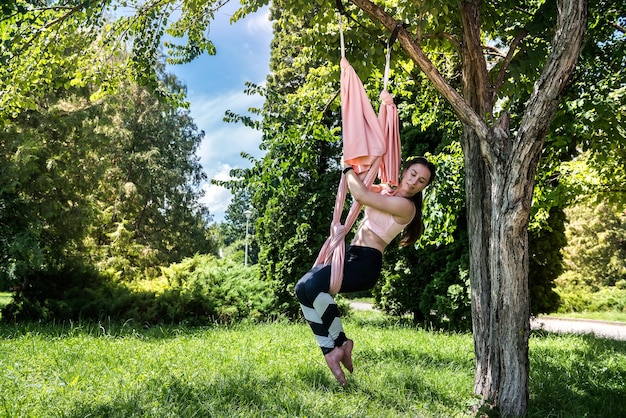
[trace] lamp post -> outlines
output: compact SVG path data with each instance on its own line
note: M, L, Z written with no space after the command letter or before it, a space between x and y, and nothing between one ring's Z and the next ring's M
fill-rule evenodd
M248 262L248 234L249 220L252 213L253 212L249 210L245 210L243 213L246 217L246 225L245 246L245 258L244 265L247 266Z

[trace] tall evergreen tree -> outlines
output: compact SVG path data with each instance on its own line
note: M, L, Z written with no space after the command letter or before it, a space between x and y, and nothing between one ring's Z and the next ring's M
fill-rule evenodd
M0 133L2 152L0 167L3 173L3 185L0 191L0 270L5 283L33 286L41 272L62 269L65 265L91 263L102 268L111 268L117 275L131 279L150 270L158 273L157 267L197 253L215 253L216 246L208 232L210 213L198 202L201 196L199 185L204 177L195 152L204 134L196 129L187 110L157 99L144 89L128 81L128 87L116 94L97 101L90 100L92 90L88 86L62 88L34 100L35 109L22 111L12 120L4 119L4 128ZM185 90L173 76L163 75L163 84L176 91Z
M200 184L205 178L195 152L205 134L196 128L187 110L159 100L143 87L131 85L114 96L108 97L102 102L102 118L92 121L95 132L106 128L107 143L98 152L111 163L102 174L102 182L94 193L98 211L90 233L92 248L96 254L95 261L104 268L111 267L130 279L142 273L143 269L176 262L195 253L216 253L216 246L208 233L208 224L211 219L207 209L198 201L201 196ZM169 91L184 91L184 87L172 75L162 74L163 89Z

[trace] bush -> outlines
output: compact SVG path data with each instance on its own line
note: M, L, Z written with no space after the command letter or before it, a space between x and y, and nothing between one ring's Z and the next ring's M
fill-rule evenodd
M248 318L260 320L281 315L276 309L275 299L272 287L258 278L257 267L247 267L229 260L222 260L210 255L198 255L163 269L161 276L151 280L139 280L129 283L119 282L112 273L102 273L84 265L66 266L38 275L37 280L27 281L32 284L17 292L13 301L2 310L2 319L8 321L39 320L43 321L84 320L96 320L109 319L123 321L131 320L143 324L168 323L185 323L196 325L217 322L231 322Z
M585 280L581 277L571 277L577 274L569 272L564 274L569 283L578 283L578 284L563 286L557 288L561 301L559 309L559 313L576 312L602 312L609 311L626 312L626 289L616 286L597 288L580 284Z
M411 313L415 322L429 321L432 325L452 329L469 329L471 325L471 315L469 285L469 259L467 231L464 226L456 231L455 239L452 243L438 247L431 245L419 249L401 250L389 249L386 254L388 260L397 259L393 265L386 261L382 283L374 292L377 302L386 313L397 316Z
M528 277L531 314L534 315L553 312L557 310L560 302L559 297L555 290L555 282L563 272L561 249L567 244L565 233L565 215L563 209L559 207L552 207L549 211L548 217L544 228L529 231L529 270Z
M25 277L22 284L15 293L12 302L2 309L2 318L6 321L51 321L57 319L79 319L84 316L90 317L106 311L108 303L111 298L93 297L94 294L103 294L110 295L117 292L111 278L78 260L73 260L61 265L51 267L48 271L34 272Z
M567 246L563 248L563 257L565 270L577 273L585 280L580 282L597 289L607 286L614 286L618 281L626 279L626 218L619 211L617 205L605 202L595 205L590 203L577 205L566 210L569 221L566 230Z
M275 299L271 285L259 279L258 266L245 266L228 259L218 259L213 256L196 256L163 270L163 275L167 280L169 287L159 298L168 301L170 322L178 319L208 321L229 322L249 318L256 320L262 320L270 316L280 316L279 312L274 311Z

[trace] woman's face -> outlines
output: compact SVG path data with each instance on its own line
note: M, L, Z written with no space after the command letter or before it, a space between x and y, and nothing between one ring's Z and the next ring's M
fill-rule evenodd
M401 180L401 184L408 194L414 195L423 190L429 183L431 177L431 173L427 166L417 163L408 167L405 171Z

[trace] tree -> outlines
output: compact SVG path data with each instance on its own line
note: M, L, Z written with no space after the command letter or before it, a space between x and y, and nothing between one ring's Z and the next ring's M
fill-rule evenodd
M555 281L563 271L561 249L566 245L565 231L565 215L562 208L553 207L550 211L547 221L549 227L538 230L529 231L529 273L530 311L533 315L554 312L559 308L559 297L555 290Z
M259 215L256 224L256 239L260 248L261 278L275 285L279 301L289 313L295 313L298 309L297 302L293 296L293 286L300 277L309 270L328 232L339 174L337 168L340 148L333 134L337 129L339 107L331 100L326 107L321 97L336 96L333 85L327 83L325 61L311 56L304 46L301 36L314 29L307 17L300 18L284 12L282 1L272 2L272 18L281 23L276 25L270 64L273 73L263 93L267 98L262 113L263 148L268 152L248 173L242 173L253 194L252 203Z
M500 3L497 7L477 1L454 3L402 3L393 9L365 0L352 0L353 4L390 32L399 27L398 39L405 52L424 73L454 110L463 126L461 138L466 170L465 182L470 243L470 280L472 292L472 314L477 362L475 392L505 415L524 415L528 402L528 341L529 335L528 230L535 173L550 124L569 82L582 46L587 19L587 6L585 1L562 1L558 3ZM458 56L462 84L457 91L435 66L427 53L436 50ZM320 46L302 50L314 57L326 56L319 50L327 46L333 26L330 13L310 17L310 25L324 35L316 37ZM320 8L315 5L308 7L296 3L286 6L299 18L312 14ZM371 61L376 53L371 46L360 51Z
M18 117L23 110L33 110L37 108L37 101L45 98L50 93L77 87L92 82L104 91L111 87L110 81L113 74L119 70L120 60L111 59L115 52L110 51L111 55L101 50L99 43L106 2L88 2L60 1L44 2L25 0L12 0L1 9L0 26L3 41L0 47L0 123L4 124L8 119Z
M207 230L210 214L199 202L198 184L204 177L195 152L203 135L191 121L188 110L157 99L132 82L126 82L126 87L117 94L97 101L90 101L92 86L60 88L33 99L34 110L21 110L13 119L2 119L4 128L0 133L0 166L4 180L0 193L0 273L12 285L37 285L47 271L60 270L77 259L82 263L96 264L103 269L114 267L121 277L132 279L148 270L158 273L158 266L175 262L199 252L213 253L217 250ZM164 89L185 90L174 77L162 74ZM68 68L61 66L54 70L61 73ZM85 41L77 34L77 46Z
M218 225L221 232L221 239L224 246L231 247L229 250L244 254L246 243L246 232L248 235L248 260L250 264L257 264L259 249L255 237L255 222L257 217L251 205L252 198L250 189L241 187L237 187L233 192L233 197L226 211L224 221ZM229 186L233 183L229 182L221 183ZM237 182L237 186L243 186L243 183ZM246 215L246 211L250 212L249 219ZM246 255L242 255L242 260Z
M98 151L102 158L111 162L102 173L101 184L91 193L98 209L90 234L94 259L102 268L113 267L127 279L132 279L145 270L179 261L196 253L215 254L217 249L207 230L211 218L209 211L198 202L202 194L198 185L206 178L195 152L204 135L193 123L188 110L157 99L144 88L132 83L114 96L107 96L102 102L101 118L92 122L94 132L106 131L106 140ZM162 73L160 77L163 91L184 91L184 88L174 76Z
M566 211L569 221L565 232L567 237L568 244L563 250L565 270L570 272L571 281L570 285L577 285L596 291L601 287L614 286L621 280L626 280L626 231L625 214L620 212L615 204L605 202L598 204L588 202L571 207Z
M40 271L57 266L83 248L82 241L88 232L89 220L93 213L89 200L90 186L94 180L93 173L97 173L101 163L89 150L97 147L99 138L83 125L83 120L93 118L97 113L93 107L71 105L58 95L50 94L38 103L44 111L25 110L8 124L5 120L4 128L0 133L0 169L2 173L2 185L0 192L0 275L13 285L24 284L25 279Z
M398 39L403 48L449 102L463 124L462 143L465 161L468 220L470 241L470 280L472 292L472 314L476 359L475 392L506 415L522 415L527 411L528 395L528 342L529 334L528 259L528 228L534 177L546 134L581 49L587 20L586 1L560 1L557 6L558 14L546 4L538 8L526 3L522 8L531 19L516 17L518 25L508 33L485 33L490 27L482 24L505 23L507 19L503 5L498 11L478 1L460 2L458 11L452 12L446 7L411 11L424 20L415 22L417 33L411 33L405 28L399 30ZM543 55L541 46L549 45L550 49L539 74L525 74L535 79L535 85L512 130L510 113L503 111L496 115L497 100L504 98L502 89L507 71L518 56L534 50ZM436 24L441 13L451 17L447 27L434 28L451 34L452 43L459 46L464 87L460 93L453 89L432 64L423 50L421 28L428 18ZM368 0L353 0L354 4L391 31L403 21ZM491 67L486 60L482 41L485 37L508 49L501 61ZM556 17L555 24L540 22L539 17ZM520 40L527 38L525 48L519 52ZM550 29L554 29L552 41L546 41ZM528 39L528 33L535 35L535 42ZM494 19L483 21L484 14Z

